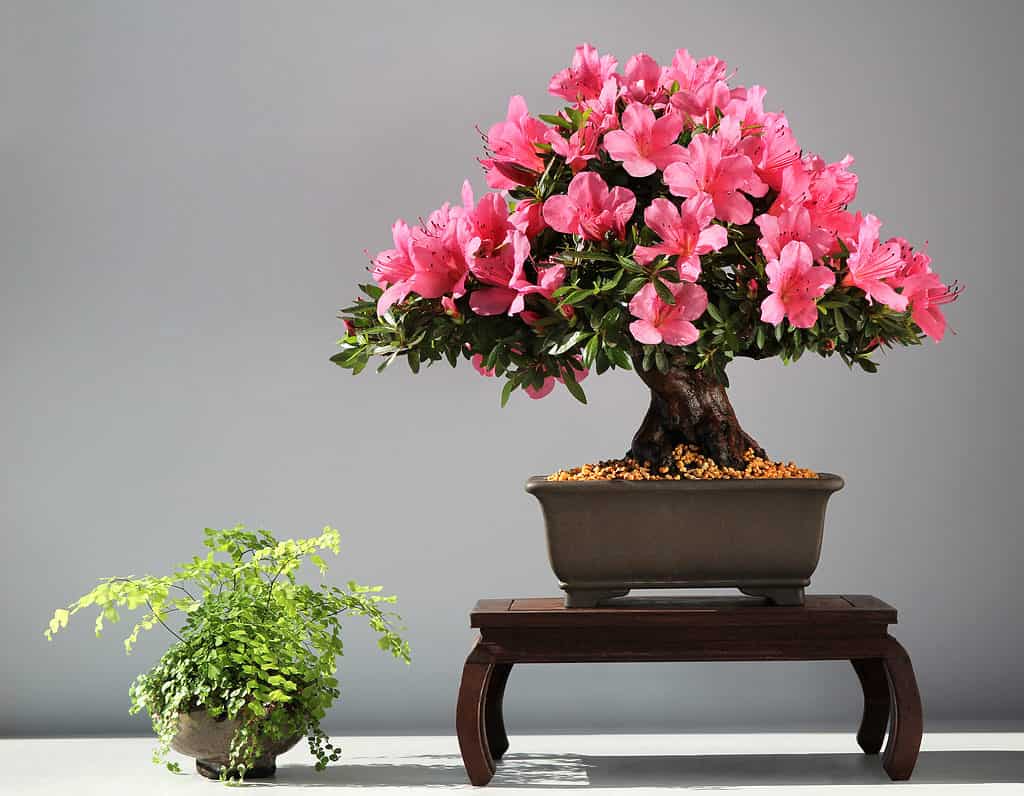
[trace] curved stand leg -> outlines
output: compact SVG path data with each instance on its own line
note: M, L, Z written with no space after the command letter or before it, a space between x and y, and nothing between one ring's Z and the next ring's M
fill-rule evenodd
M923 711L918 687L909 655L899 642L890 637L888 650L884 659L884 665L888 681L891 703L891 729L883 758L883 766L891 780L906 780L910 778L918 757L923 730Z
M866 754L875 755L881 750L890 713L890 701L889 686L884 664L882 659L851 659L852 665L858 677L863 690L864 706L861 723L857 735L858 744Z
M489 679L485 697L484 719L486 738L492 760L498 761L508 749L509 744L504 724L503 713L503 699L506 684L513 664L493 664L493 669Z
M481 659L475 646L465 662L458 697L456 712L456 728L462 758L470 782L476 786L486 785L494 775L495 767L489 749L485 727L486 707L486 696L494 665Z

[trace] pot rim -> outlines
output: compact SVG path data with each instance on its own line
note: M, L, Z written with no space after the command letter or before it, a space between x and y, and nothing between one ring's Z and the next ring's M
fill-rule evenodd
M817 478L759 479L716 479L702 480L696 479L666 480L578 480L552 481L545 475L536 475L529 478L524 485L527 492L534 494L541 492L562 491L624 492L629 491L664 492L729 492L752 491L835 492L843 488L845 481L841 476L832 473L820 472Z

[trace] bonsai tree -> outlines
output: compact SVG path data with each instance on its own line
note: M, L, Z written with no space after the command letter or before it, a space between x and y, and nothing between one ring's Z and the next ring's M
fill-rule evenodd
M332 361L358 374L376 356L384 368L402 355L415 373L425 362L469 360L482 375L505 378L501 404L519 387L534 399L547 395L559 381L581 402L586 400L580 383L591 370L634 369L651 391L651 405L631 444L631 457L658 465L682 442L721 464L742 467L744 451L764 452L739 424L726 392L728 363L738 357L795 361L808 351L874 372L876 350L944 337L943 307L960 293L933 272L929 255L899 237L882 238L880 220L848 209L858 190L851 155L832 163L801 148L783 113L764 110L764 88L729 86L727 64L713 56L697 61L682 49L664 66L645 54L631 56L620 73L616 59L585 44L577 47L571 65L552 77L548 91L568 104L554 115L531 116L522 96L510 98L506 119L488 129L483 165L491 192L477 200L466 182L461 205L445 204L415 226L398 219L393 226L394 247L374 256L362 296L340 312L346 332Z
M250 531L241 526L205 532L206 555L177 566L171 575L103 579L98 586L63 609L56 610L45 633L48 639L67 625L71 616L90 606L98 610L94 628L98 638L107 622L119 622L121 610L145 610L123 643L129 655L142 632L160 625L175 641L154 667L137 678L130 688L131 714L147 709L159 742L153 761L161 764L179 732L181 714L203 709L213 720L230 719L239 724L224 754L229 764L220 769L220 778L243 778L272 743L305 735L319 770L340 754L320 727L321 720L339 693L335 659L343 653L341 623L344 616L363 617L378 635L380 649L407 663L410 659L409 647L394 630L396 615L384 610L396 598L381 595L381 586L367 587L350 580L346 589L328 585L315 588L299 582L296 573L305 560L326 573L322 551L339 552L339 531L326 527L318 537L279 541L267 530ZM185 617L176 631L171 625L176 617ZM177 763L167 764L172 771L178 771Z

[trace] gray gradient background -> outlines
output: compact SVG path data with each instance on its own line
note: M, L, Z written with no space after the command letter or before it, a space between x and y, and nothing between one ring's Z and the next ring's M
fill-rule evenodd
M158 571L197 550L202 526L245 522L299 535L335 523L346 535L332 576L379 582L399 593L416 659L410 668L381 657L364 631L353 627L342 669L344 694L328 725L343 732L450 732L457 679L470 639L466 613L477 597L553 593L538 507L521 486L529 474L621 453L646 408L645 390L628 372L587 381L591 404L582 409L563 391L537 404L519 396L501 411L497 385L467 368L350 376L328 362L338 330L335 313L365 276L363 250L387 247L394 217L414 218L457 196L464 174L481 190L476 126L503 118L507 95L522 92L535 112L557 106L544 88L582 39L625 58L642 49L665 61L680 45L740 65L740 81L767 85L769 107L786 109L801 143L835 160L852 150L861 180L859 207L879 214L890 232L927 240L940 272L967 282L969 292L949 313L956 337L885 357L878 376L850 372L838 361L738 363L732 370L734 402L746 427L775 455L846 475L848 487L833 499L815 591L873 592L900 607L898 635L914 655L930 725L1024 721L1020 608L1021 500L1020 212L1024 6L1018 3L751 4L673 3L478 3L455 6L321 3L4 2L0 8L0 297L3 602L0 734L145 733L146 720L126 716L128 682L166 643L156 634L125 659L116 631L97 642L85 617L50 646L40 634L50 612L105 575ZM524 666L510 682L507 716L511 730L854 727L860 711L857 683L847 664Z

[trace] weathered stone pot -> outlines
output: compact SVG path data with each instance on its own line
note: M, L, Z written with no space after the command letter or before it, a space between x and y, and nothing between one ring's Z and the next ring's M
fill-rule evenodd
M845 484L839 476L823 473L814 479L635 481L549 481L543 475L528 479L525 489L540 501L545 521L550 562L566 594L567 607L589 607L637 588L732 587L781 605L802 605L803 593L819 561L827 500Z
M204 709L179 714L179 729L171 743L172 749L184 755L196 758L196 771L207 778L217 779L224 768L228 766L231 741L240 724L237 720L212 718ZM281 740L261 739L263 754L245 773L245 779L272 777L276 770L276 757L292 748L303 736L299 733Z

